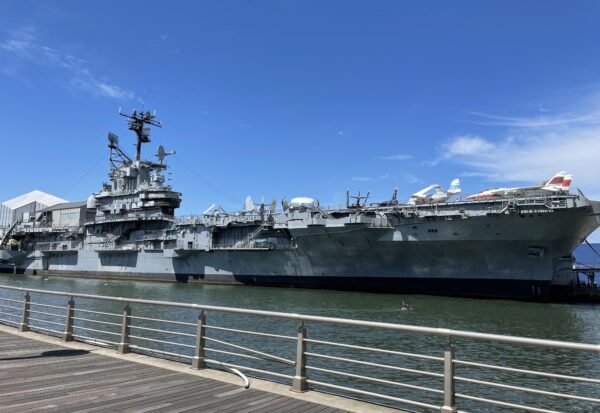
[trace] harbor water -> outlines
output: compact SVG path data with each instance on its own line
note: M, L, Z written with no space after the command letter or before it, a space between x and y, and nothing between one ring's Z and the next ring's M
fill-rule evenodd
M587 343L600 343L600 309L597 305L536 303L505 300L487 300L416 295L378 294L323 290L125 281L15 275L1 275L0 284L20 287L143 299L225 306L444 328ZM596 378L600 377L600 358L595 354L462 340L455 343L457 359L503 366ZM445 342L443 338L385 331L376 331L346 326L340 331L330 326L308 323L308 337L359 345L442 356ZM525 403L558 411L587 412L599 406L588 403L492 389L467 383L457 383L457 393L464 393L517 403ZM273 319L208 312L207 324L289 335L294 336L297 323L285 319L274 323ZM441 383L428 377L417 377L383 369L366 371L359 366L316 359L313 364L357 374L366 374L388 380L441 388ZM597 398L598 385L521 377L519 384L541 389ZM257 337L246 336L236 343L294 359L295 343L286 346ZM393 363L411 368L440 371L440 366L402 358L386 358L379 354L354 352L355 359L379 363ZM168 307L147 309L133 307L135 315L194 322L193 316ZM514 379L511 373L464 368L456 374L490 381ZM396 397L439 403L439 394L420 394L409 389L393 388L388 392ZM344 385L352 384L367 391L383 391L381 385L338 377L327 377L328 381ZM502 409L467 401L460 401L465 411L508 411ZM101 310L119 314L122 310L120 303L103 302ZM325 354L340 355L336 349L323 349L314 344L311 349ZM230 333L210 333L220 339L235 340ZM324 374L309 371L309 378L322 379ZM220 360L240 363L239 359L216 357ZM410 311L402 310L402 301L408 304ZM61 297L54 297L56 305L65 300ZM287 365L281 372L293 374Z

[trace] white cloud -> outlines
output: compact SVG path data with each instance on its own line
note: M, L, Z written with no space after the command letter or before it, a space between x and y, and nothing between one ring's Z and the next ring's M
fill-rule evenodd
M443 145L444 155L446 157L461 156L470 156L474 155L483 156L488 156L492 155L492 151L496 150L496 145L486 140L479 136L473 135L465 135L456 137L449 142Z
M555 115L548 115L532 117L516 117L492 115L480 112L470 112L470 114L480 119L468 121L471 123L494 126L507 126L512 127L535 128L539 127L569 125L585 123L590 124L600 124L600 111L581 114L573 113L563 113ZM539 109L543 112L549 112L544 108Z
M390 175L388 174L384 174L377 177L376 177L356 176L351 178L351 180L359 182L372 182L384 180L390 177Z
M425 181L415 175L411 174L407 174L406 177L406 181L411 184L424 184L425 182Z
M537 183L561 170L574 174L573 186L581 188L586 194L595 199L600 199L600 183L597 164L600 158L600 124L587 122L593 115L582 115L579 119L587 119L579 124L554 124L550 123L534 127L530 126L507 129L500 140L494 142L489 139L473 135L459 136L442 145L443 159L455 161L469 168L462 176L479 176L488 181L531 183Z
M388 160L397 161L401 161L410 159L414 156L406 154L393 154L395 155L383 156L382 155L381 159Z
M115 85L108 84L91 77L73 77L70 82L70 85L76 87L76 88L90 93L94 95L101 96L123 100L130 100L135 98L135 94L131 91L122 89Z
M124 100L134 99L135 95L132 91L126 90L94 75L86 65L85 61L62 50L37 42L35 34L35 29L31 27L26 27L12 32L10 38L0 42L0 49L4 50L13 54L23 60L42 66L53 68L57 68L65 71L69 78L69 85L78 89L94 95Z

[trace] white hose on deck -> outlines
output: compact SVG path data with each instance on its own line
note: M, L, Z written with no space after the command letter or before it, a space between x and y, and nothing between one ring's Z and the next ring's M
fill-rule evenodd
M246 375L245 375L240 371L237 369L228 367L219 362L216 363L222 368L230 371L237 375L243 379L245 383L244 388L248 389L250 386L250 382Z

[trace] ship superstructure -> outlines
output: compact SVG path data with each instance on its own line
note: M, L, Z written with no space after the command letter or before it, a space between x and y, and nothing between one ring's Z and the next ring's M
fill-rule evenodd
M398 203L395 191L392 200L368 205L364 196L354 197L356 204L348 200L345 208L323 209L316 200L308 198L283 199L280 210L276 202L256 206L249 198L243 211L230 214L214 204L199 217L174 218L182 196L165 183L166 156L173 154L159 147L156 162L141 159L142 144L150 142L150 126L161 126L150 112L134 112L125 116L137 139L135 158L129 157L120 146L117 135L109 134L110 162L109 180L84 203L59 204L38 212L32 221L17 223L5 230L0 258L3 270L29 273L156 280L187 281L329 288L368 291L403 292L546 299L553 294L568 293L574 284L572 251L599 226L600 203L567 191L521 191L515 196L496 196L460 201Z

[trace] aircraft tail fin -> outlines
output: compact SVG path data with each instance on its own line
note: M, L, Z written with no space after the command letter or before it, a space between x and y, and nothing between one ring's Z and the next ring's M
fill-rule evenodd
M544 189L555 188L560 188L562 184L565 177L566 173L565 171L561 171L557 173L544 184Z
M250 212L254 211L255 207L254 203L250 195L246 198L245 202L244 211L246 212Z
M569 174L565 175L563 180L562 182L561 189L564 191L568 191L572 181L573 176L574 175Z
M451 182L450 186L447 191L448 194L452 195L461 193L460 181L459 179L455 179Z

